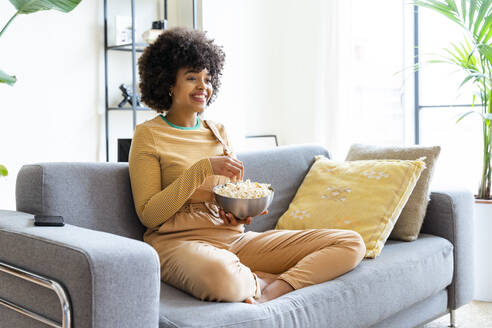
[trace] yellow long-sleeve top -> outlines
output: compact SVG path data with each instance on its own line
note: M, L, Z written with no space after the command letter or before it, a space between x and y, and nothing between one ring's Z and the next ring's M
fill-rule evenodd
M224 151L222 146L205 122L198 118L196 126L188 128L178 127L167 121L161 114L154 118L136 126L129 154L129 173L136 212L140 220L148 229L146 234L157 230L162 231L175 231L193 228L223 228L244 231L243 225L233 227L220 224L219 219L204 215L200 218L180 219L180 222L167 222L185 203L206 202L215 203L211 189L214 185L229 182L230 178L219 175L214 175L209 157L223 155ZM231 148L224 126L220 123L216 123L217 128L224 142Z

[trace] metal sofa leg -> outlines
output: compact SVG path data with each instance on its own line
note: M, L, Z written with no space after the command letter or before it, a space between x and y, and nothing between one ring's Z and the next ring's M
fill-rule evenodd
M452 328L456 328L455 317L455 310L450 310L450 325L447 327Z

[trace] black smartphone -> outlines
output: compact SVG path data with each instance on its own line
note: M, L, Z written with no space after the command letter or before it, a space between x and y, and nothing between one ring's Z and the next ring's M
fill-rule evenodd
M39 215L35 215L34 218L34 225L39 226L64 226L64 224L63 217L61 216Z

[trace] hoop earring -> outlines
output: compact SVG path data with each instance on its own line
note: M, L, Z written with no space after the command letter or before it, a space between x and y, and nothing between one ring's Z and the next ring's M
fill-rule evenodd
M168 93L171 98L172 96L172 92L170 90L169 93Z

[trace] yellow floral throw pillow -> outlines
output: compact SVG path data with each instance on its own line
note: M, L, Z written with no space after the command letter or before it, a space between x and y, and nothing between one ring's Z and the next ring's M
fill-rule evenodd
M286 229L293 230L322 228L354 230L362 236L366 246L366 258L374 258L379 255L399 216L426 165L422 158L415 160L366 160L339 162L331 160L322 155L316 155L315 161L304 179L288 209L280 218L275 229Z

